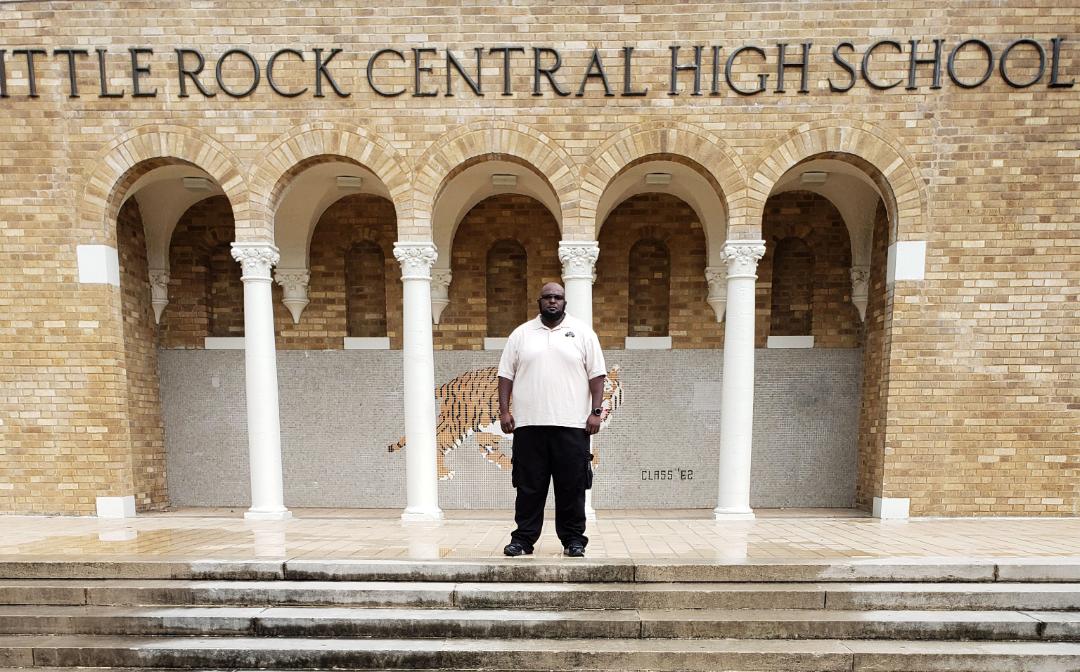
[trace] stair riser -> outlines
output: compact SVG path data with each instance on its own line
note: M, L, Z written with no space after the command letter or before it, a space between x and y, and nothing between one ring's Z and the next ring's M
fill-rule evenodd
M1080 642L1080 623L1049 623L1040 633L1040 624L1034 621L995 623L963 622L944 623L934 622L826 621L822 622L754 621L722 622L638 620L613 621L604 619L559 621L495 620L417 620L264 618L40 617L0 618L0 634L68 634L146 636L223 636L228 635L303 638L433 638L551 639L664 638L687 639L723 638L738 639L884 639L994 641L1057 641Z
M179 668L229 667L291 669L418 669L441 670L465 669L528 670L738 670L760 672L850 672L852 656L848 654L707 653L677 652L590 653L581 651L549 652L495 651L482 652L462 651L303 651L221 650L208 649L163 651L58 649L37 649L33 652L36 664L65 667L148 666Z
M825 604L825 593L820 591L762 592L736 591L724 592L682 591L662 592L644 591L640 592L592 591L586 590L569 592L464 590L455 593L455 606L467 609L724 609L823 609Z
M865 592L828 592L824 608L840 610L947 610L970 611L993 610L1034 611L1071 611L1080 610L1080 585L1075 592L1067 593L1057 592L1035 593L951 593L929 592L925 593Z

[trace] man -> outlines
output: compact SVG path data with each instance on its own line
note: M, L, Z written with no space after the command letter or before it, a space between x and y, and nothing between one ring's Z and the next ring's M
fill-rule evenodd
M515 520L517 527L503 553L511 557L531 554L541 532L549 482L554 481L556 512L556 532L568 557L583 557L588 540L585 534L585 490L591 486L590 436L600 430L606 365L596 336L589 326L565 313L567 303L563 287L555 282L543 286L538 303L540 315L514 329L503 351L498 372L500 424L503 432L514 434L512 480L516 489Z

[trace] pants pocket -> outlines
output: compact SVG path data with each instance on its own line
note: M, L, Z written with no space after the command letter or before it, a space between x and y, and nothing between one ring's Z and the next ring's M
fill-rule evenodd
M591 465L591 454L585 459L585 489L588 490L592 488L593 482L593 473Z

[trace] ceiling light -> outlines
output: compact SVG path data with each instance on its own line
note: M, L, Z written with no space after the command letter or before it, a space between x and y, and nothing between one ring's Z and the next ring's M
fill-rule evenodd
M362 185L363 179L361 176L356 176L342 175L336 177L336 183L338 188L343 189L360 189Z
M671 173L655 172L653 173L647 173L644 178L645 183L649 185L666 185L670 184L672 176Z
M802 184L821 184L825 183L828 177L828 173L823 171L808 171L801 174L801 180Z
M517 183L517 176L513 174L493 174L491 177L492 185L498 187L514 187Z
M184 188L191 191L208 191L212 189L212 182L207 178L194 176L182 177L182 183Z

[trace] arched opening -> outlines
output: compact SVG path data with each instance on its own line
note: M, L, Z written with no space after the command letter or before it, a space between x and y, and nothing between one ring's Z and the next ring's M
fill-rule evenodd
M874 440L868 417L867 400L876 398L882 344L874 322L884 305L885 256L889 231L880 179L867 171L868 164L859 158L830 154L814 156L794 166L778 180L763 209L761 229L767 252L758 265L756 338L758 378L769 382L758 386L758 395L768 394L755 404L751 505L761 507L787 506L860 507L870 465L865 443ZM774 469L775 464L787 465L783 470Z
M671 263L668 248L662 241L651 238L643 238L634 243L629 252L628 310L627 337L659 337L668 336L671 273Z
M497 241L488 249L486 263L487 276L486 281L487 336L494 338L506 338L520 324L528 318L528 266L527 253L523 245L516 240L502 239Z

